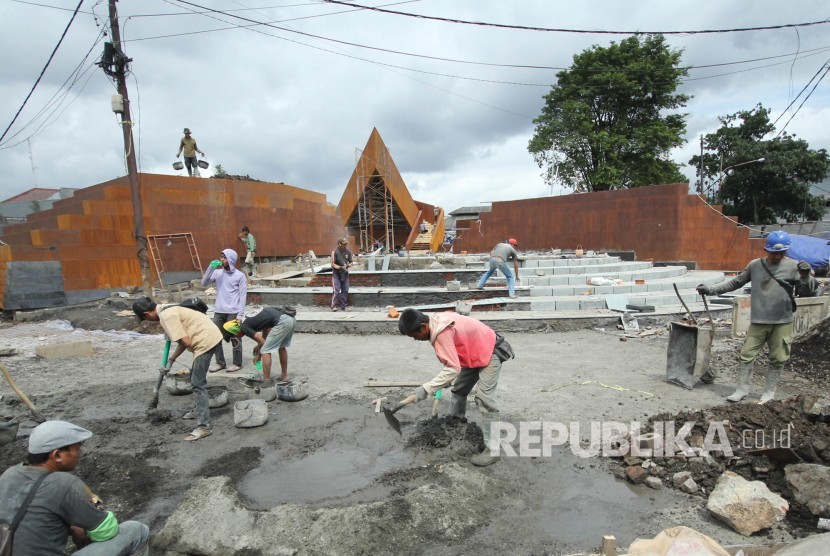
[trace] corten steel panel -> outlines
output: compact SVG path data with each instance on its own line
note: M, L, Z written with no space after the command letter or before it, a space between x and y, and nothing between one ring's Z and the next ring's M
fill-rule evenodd
M422 217L424 221L434 225L435 213L435 207L432 205L418 201L415 201L416 206L422 211Z
M634 250L639 260L680 261L697 261L699 269L742 269L748 260L757 255L759 240L749 240L747 229L736 226L717 211L703 204L697 195L689 195L687 184L671 184L623 190L493 203L492 212L481 214L481 225L461 233L454 247L455 251L488 252L494 244L510 237L518 238L520 249L573 249L580 245L587 250Z
M401 214L410 226L414 224L418 209L407 188L390 154L376 128L373 129L365 147L348 182L337 208L337 212L340 216L342 225L346 224L358 205L360 193L358 189L358 176L364 176L368 177L376 173L382 176L386 187L391 195Z

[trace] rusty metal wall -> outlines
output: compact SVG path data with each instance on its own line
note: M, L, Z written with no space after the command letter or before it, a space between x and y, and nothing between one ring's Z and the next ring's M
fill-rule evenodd
M696 261L699 269L740 270L751 259L763 255L763 240L749 238L748 229L738 226L720 213L718 207L709 207L699 196L688 194L688 184L671 184L625 190L538 198L493 203L491 212L481 214L481 225L475 224L461 232L454 245L454 252L486 253L497 243L511 237L517 238L521 250L575 249L580 246L585 250L634 250L639 260L669 261Z

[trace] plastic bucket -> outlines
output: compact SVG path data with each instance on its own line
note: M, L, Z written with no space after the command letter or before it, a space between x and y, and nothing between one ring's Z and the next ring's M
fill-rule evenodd
M178 161L177 161L172 164L174 170L181 170L184 168L184 164L182 162Z
M197 163L198 166L203 169L207 169L209 167L209 163L207 161L203 160L198 160Z
M172 395L184 395L191 394L193 390L190 373L178 374L173 374L171 373L166 376L165 383L168 392Z
M207 389L209 405L209 408L216 408L225 406L228 402L228 390L227 386L209 386Z
M304 399L308 396L303 383L287 380L289 381L280 382L276 384L276 393L280 400L287 401L300 401Z
M246 388L246 395L248 399L260 399L266 402L272 401L276 399L277 393L274 387L274 380L271 379L260 381L246 380L245 384Z
M234 423L236 427L243 428L250 428L264 425L268 419L268 409L265 401L257 399L255 400L245 400L235 403L234 408Z

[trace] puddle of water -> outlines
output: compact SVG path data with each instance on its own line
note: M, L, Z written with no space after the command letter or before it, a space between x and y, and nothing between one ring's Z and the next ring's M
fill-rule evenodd
M390 471L405 468L413 462L412 457L401 448L395 448L380 454L364 450L337 448L329 450L318 451L300 460L281 464L277 462L279 454L273 453L265 457L261 466L248 473L238 485L239 492L248 499L256 509L268 509L282 502L312 502L330 498L344 497L369 485L373 480Z

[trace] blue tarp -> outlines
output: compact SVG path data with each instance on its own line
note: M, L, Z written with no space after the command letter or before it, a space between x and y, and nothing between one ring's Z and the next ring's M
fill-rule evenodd
M810 236L798 235L791 234L792 243L786 255L797 261L806 260L815 270L823 266L827 266L830 259L830 243L827 239L823 239Z

